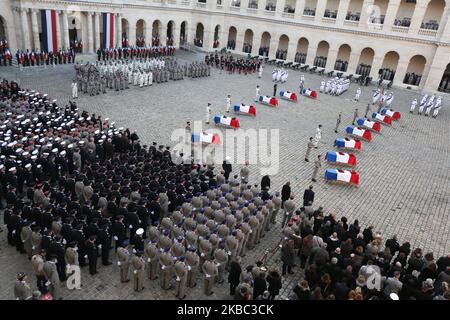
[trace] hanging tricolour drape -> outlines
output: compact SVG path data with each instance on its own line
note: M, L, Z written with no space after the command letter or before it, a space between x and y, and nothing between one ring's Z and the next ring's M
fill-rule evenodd
M103 44L104 48L108 49L114 47L114 14L110 13L102 13L103 21Z
M43 49L48 52L56 51L58 50L57 35L57 29L56 25L57 21L57 15L55 10L41 10L42 31L42 35Z

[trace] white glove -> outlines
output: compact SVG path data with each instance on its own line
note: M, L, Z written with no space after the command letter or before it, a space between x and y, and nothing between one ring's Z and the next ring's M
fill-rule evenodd
M176 261L177 259L177 257L173 257L173 260Z
M14 230L13 229L12 234L16 234L16 230Z
M231 255L231 251L228 251L227 254L230 255Z
M176 281L179 282L181 280L177 275Z
M205 274L206 278L211 278L211 275Z
M187 266L187 268L190 272L192 269L192 267L191 266Z
M131 225L129 225L129 228L132 229L134 227Z
M25 243L25 240L22 240L23 243Z
M69 269L71 265L69 264L67 264L66 267L66 269Z
M100 248L101 250L102 246L101 243L100 245L99 243L98 248Z
M162 265L161 268L162 270L166 269L166 266Z
M201 257L204 257L206 255L203 253L201 253Z
M147 262L149 262L150 264L151 260L150 257L149 259L148 257Z
M32 246L32 250L35 250L35 246Z
M45 286L49 286L51 283L52 282L48 281L45 283Z
M134 249L131 251L134 253L138 252Z
M88 257L88 255L85 255L84 258L87 259Z
M134 270L133 273L136 274L137 274L137 270Z
M117 263L118 266L121 266L121 262L119 260Z
M216 264L217 268L218 267L222 265L219 263Z
M114 240L117 241L118 241L118 237L116 236L114 236Z
M66 238L65 240L64 238L62 242L65 246L67 243Z

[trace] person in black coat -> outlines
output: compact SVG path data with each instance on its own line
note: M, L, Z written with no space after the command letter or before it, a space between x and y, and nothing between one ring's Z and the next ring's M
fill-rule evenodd
M239 285L240 281L240 277L242 270L240 262L240 256L237 256L231 263L229 272L228 281L230 284L230 294L232 297L235 293L235 288Z
M232 167L231 163L228 162L230 158L228 157L225 158L227 159L223 161L222 168L224 172L224 176L226 181L228 181L230 175L232 171Z
M260 272L254 280L253 293L253 299L258 299L258 297L262 295L267 289L267 283L265 279L265 274L264 272Z
M283 208L284 206L284 202L288 200L290 200L289 199L291 195L291 190L290 183L289 181L284 185L283 185L281 193L281 197L282 203L281 207Z
M54 241L50 243L49 247L47 251L50 256L54 255L57 257L57 261L56 265L58 274L60 279L60 281L65 281L66 277L66 271L65 250L63 245L61 236L55 236Z
M109 257L111 246L112 240L111 235L109 232L109 225L107 224L103 224L99 232L97 240L100 248L101 245L101 252L102 264L106 266L113 264L109 261Z
M304 191L303 201L303 205L304 207L310 205L310 201L311 203L311 205L314 201L314 196L315 194L313 190L312 191L313 187L314 186L310 185L309 188Z
M97 272L97 267L98 249L96 243L96 236L92 236L86 241L85 246L85 254L87 255L89 262L89 271L91 275L95 275Z
M262 192L264 190L270 190L271 184L270 178L269 175L266 175L262 177L261 184L261 188Z
M270 294L269 299L270 300L274 300L277 295L278 295L280 290L282 287L282 282L281 277L277 268L273 268L270 272L267 277L266 280L268 283L268 290Z

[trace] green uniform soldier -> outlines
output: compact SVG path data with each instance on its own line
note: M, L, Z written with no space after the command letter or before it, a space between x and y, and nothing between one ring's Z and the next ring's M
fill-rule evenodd
M120 279L122 283L129 282L129 276L130 256L128 248L129 244L129 242L128 241L124 241L122 245L117 250L117 256L118 260L117 265L119 266L120 272Z
M196 286L196 282L198 271L199 271L200 261L198 254L196 253L197 247L193 246L188 249L189 250L186 255L186 263L188 271L187 277L187 281L188 287L192 288Z
M158 268L160 252L157 247L154 243L149 242L146 246L145 248L145 252L147 257L147 274L149 279L152 280L158 279L156 275L158 270Z
M133 282L134 290L138 292L142 291L144 289L143 285L144 279L144 271L145 263L143 258L142 257L142 253L141 251L137 251L131 260L131 264L134 270L133 271L133 277L134 281Z
M314 168L312 176L312 181L314 182L318 181L316 180L318 172L322 165L321 162L321 155L318 155L317 159L314 163Z
M212 294L213 294L212 289L216 278L218 274L218 269L216 265L211 259L208 260L206 260L202 266L202 270L204 274L204 285L203 290L204 288L204 293L208 296Z
M176 278L176 283L175 296L179 298L181 300L185 298L186 296L187 284L188 272L186 264L184 262L184 258L175 263L174 270Z
M174 262L173 258L170 254L169 252L170 248L166 251L162 253L161 253L160 257L161 269L161 280L160 284L162 288L166 290L170 289L170 283L172 279L173 275L173 268Z

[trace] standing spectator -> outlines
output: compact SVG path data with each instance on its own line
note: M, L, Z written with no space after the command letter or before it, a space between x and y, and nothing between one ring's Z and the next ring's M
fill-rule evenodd
M14 285L14 295L16 300L29 300L31 297L31 288L29 283L28 282L28 278L25 273L21 272L17 275L17 279Z
M241 265L240 263L241 259L240 256L236 256L232 261L230 265L228 280L230 284L230 294L232 297L235 293L236 288L239 284L242 271Z
M289 274L293 274L292 269L293 266L295 262L294 259L295 259L294 248L294 242L293 240L289 240L282 246L281 253L281 261L283 262L282 269L282 274L283 276L286 274L286 270Z
M281 206L284 210L284 203L289 199L291 195L291 190L290 183L289 181L284 185L283 185L281 193L281 198L282 202Z
M269 273L266 279L266 280L268 284L268 290L270 294L269 296L269 300L274 300L277 295L278 295L281 288L282 288L282 284L281 277L279 273L278 268L274 267Z
M231 175L232 170L232 166L230 162L229 162L231 158L228 155L223 162L222 167L224 172L224 176L227 183L228 181L230 173Z
M313 189L313 186L311 185L310 184L309 188L304 191L303 201L303 205L304 207L308 206L311 201L311 205L314 201L314 197L315 193L312 189Z
M254 283L253 294L254 299L258 299L258 297L259 297L264 294L264 293L267 289L267 284L265 278L265 273L260 271L254 279Z

